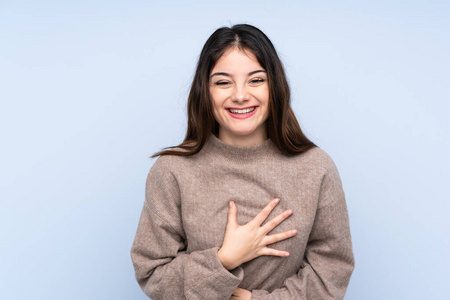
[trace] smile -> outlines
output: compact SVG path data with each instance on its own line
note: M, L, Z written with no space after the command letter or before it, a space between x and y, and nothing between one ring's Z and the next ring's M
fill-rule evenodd
M255 107L252 107L241 109L228 108L226 109L230 116L237 119L244 119L248 118L252 116L256 113L257 109L256 105Z
M253 108L239 109L229 109L230 112L234 114L244 114L249 113L254 111L256 107L251 107Z

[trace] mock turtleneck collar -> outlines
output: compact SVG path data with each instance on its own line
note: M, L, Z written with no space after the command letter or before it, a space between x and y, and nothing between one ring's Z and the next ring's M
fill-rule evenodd
M207 142L205 146L207 150L215 152L216 154L220 154L230 159L235 160L247 160L258 157L261 157L261 155L268 155L268 153L271 149L276 148L275 146L269 138L263 142L259 144L247 147L236 146L226 143L211 133Z

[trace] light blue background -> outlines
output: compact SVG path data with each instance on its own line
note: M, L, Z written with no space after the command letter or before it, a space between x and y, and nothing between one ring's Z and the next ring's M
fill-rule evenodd
M306 134L332 156L340 171L349 209L356 264L346 298L350 300L391 299L446 299L450 293L449 200L450 159L449 100L450 6L448 1L222 1L169 1L165 3L149 1L15 1L1 0L0 5L0 129L1 133L0 178L0 299L146 299L135 281L129 253L144 199L144 186L147 173L154 161L147 158L160 148L181 143L186 127L186 99L199 53L208 36L219 26L247 22L259 27L271 38L285 64L293 93L292 105Z

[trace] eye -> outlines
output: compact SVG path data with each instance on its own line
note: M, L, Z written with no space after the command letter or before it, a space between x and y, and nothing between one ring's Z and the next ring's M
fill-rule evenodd
M252 84L258 84L262 83L266 81L266 79L262 78L256 78L254 79L253 79L249 82Z
M214 85L220 86L224 86L230 84L229 82L225 81L217 81L219 82L215 82Z

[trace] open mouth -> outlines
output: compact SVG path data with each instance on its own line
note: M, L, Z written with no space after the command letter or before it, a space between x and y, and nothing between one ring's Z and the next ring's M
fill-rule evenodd
M235 114L248 114L252 112L257 108L255 107L250 107L252 108L238 109L230 109L232 108L227 109L230 113Z
M257 113L258 106L252 106L254 107L249 107L241 109L231 108L226 108L226 110L231 117L235 119L246 119L250 118L255 114Z

